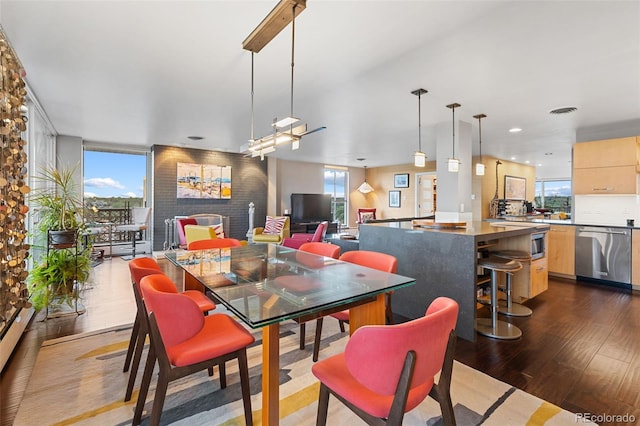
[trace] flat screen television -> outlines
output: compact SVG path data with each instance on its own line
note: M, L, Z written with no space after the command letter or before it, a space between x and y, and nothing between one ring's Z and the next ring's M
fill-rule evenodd
M291 193L291 219L292 223L298 223L328 221L332 221L331 208L331 194L309 194Z

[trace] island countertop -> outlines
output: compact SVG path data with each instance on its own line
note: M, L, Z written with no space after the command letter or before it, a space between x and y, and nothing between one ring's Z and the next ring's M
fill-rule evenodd
M550 225L546 223L520 222L496 221L498 222L477 221L467 222L465 227L448 228L440 227L431 227L413 226L412 221L404 221L402 222L366 223L361 225L361 230L365 227L369 226L390 228L394 228L413 233L443 233L464 236L474 237L477 241L481 241L489 239L504 238L528 234L535 232L544 232L550 230Z

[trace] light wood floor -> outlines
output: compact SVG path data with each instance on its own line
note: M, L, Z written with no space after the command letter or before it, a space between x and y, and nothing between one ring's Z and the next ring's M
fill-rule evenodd
M550 279L550 289L528 303L535 313L532 317L512 320L525 332L523 338L516 341L500 341L480 336L475 343L459 340L456 352L457 360L573 412L614 415L633 414L640 423L640 342L637 335L640 325L640 295L585 283ZM117 257L112 260L106 260L94 270L96 284L86 291L84 301L87 311L84 315L50 319L43 322L37 316L30 324L0 377L0 425L12 425L42 342L49 339L131 323L135 315L135 306L126 262ZM180 276L173 267L163 260L161 264L167 273L178 283Z

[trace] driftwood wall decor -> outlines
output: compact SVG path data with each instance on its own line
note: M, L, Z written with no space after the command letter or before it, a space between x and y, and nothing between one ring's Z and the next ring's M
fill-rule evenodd
M26 214L28 210L25 198L30 189L27 185L27 155L25 151L26 142L22 137L27 121L25 104L26 90L24 79L24 71L15 53L9 44L2 29L0 28L0 202L0 331L21 308L30 306L28 301L26 260L29 254L29 247L26 241Z

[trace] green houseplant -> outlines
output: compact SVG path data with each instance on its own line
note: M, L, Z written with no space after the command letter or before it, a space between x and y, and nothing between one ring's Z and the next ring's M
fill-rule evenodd
M74 176L77 167L58 167L46 166L35 179L40 183L40 188L34 190L31 200L35 208L38 220L38 229L43 236L51 233L52 244L67 244L75 240L75 234L83 227L82 210L82 202ZM69 240L64 240L65 236Z
M37 221L35 240L46 242L43 255L30 271L28 280L32 303L36 309L48 308L55 304L66 303L70 306L77 298L82 286L89 278L91 269L91 247L81 246L77 240L84 227L82 215L82 202L74 177L76 167L48 167L43 168L36 178L40 187L33 191L31 199Z

